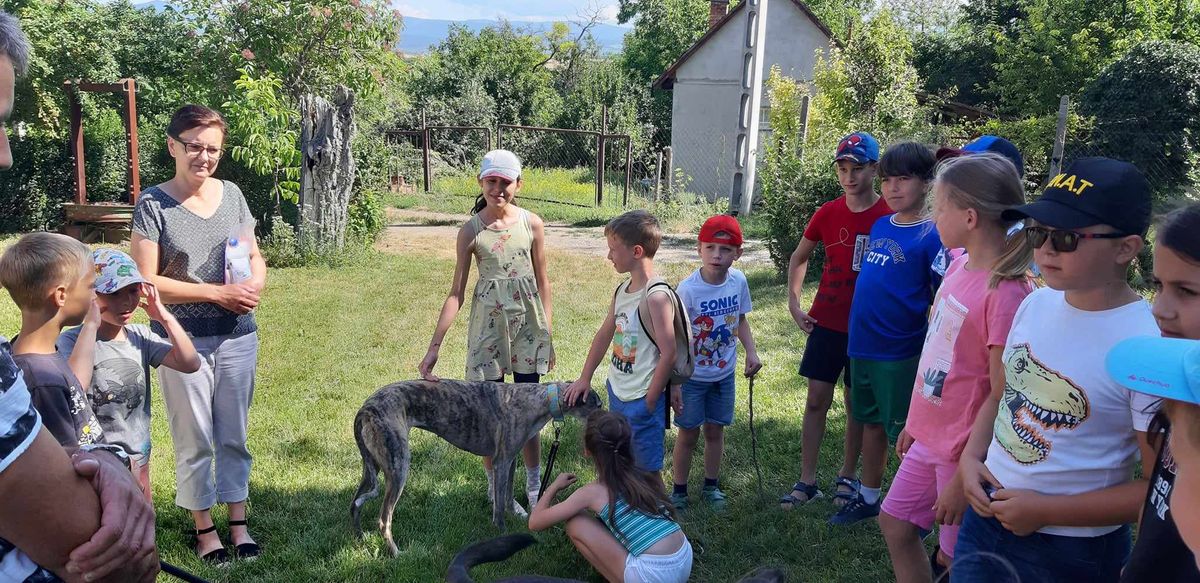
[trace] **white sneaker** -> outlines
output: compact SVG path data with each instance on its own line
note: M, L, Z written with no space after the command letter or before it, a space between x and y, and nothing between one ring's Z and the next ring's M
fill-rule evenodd
M539 499L539 494L537 489L527 491L527 497L530 510L532 510L536 506Z
M512 501L512 505L510 511L515 515L521 518L528 518L528 514L526 511L514 498Z

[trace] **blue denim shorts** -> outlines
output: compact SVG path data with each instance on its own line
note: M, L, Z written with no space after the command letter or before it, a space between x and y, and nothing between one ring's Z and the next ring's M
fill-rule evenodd
M665 451L664 444L666 425L665 419L667 400L665 392L660 396L652 413L647 408L645 397L629 401L623 401L614 394L610 385L606 382L610 411L621 415L629 421L632 429L633 452L636 464L645 471L656 472L663 468Z
M963 519L954 556L953 577L954 583L1014 583L1067 581L1108 582L1116 583L1120 579L1121 571L1131 553L1131 529L1127 524L1110 533L1095 537L1075 537L1036 533L1022 538L1007 530L996 519L981 517L968 507Z
M706 423L714 425L727 426L732 424L734 418L736 373L731 373L726 377L717 381L702 381L688 380L682 387L683 412L675 417L675 426L685 429L695 429Z

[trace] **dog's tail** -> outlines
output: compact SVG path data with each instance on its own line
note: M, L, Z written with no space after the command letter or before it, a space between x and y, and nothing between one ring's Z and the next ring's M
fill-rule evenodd
M536 542L533 536L524 533L507 535L475 543L465 548L456 555L448 570L446 578L447 583L473 583L468 571L474 566L485 563L502 561Z
M378 474L380 463L369 447L367 443L375 443L374 436L364 436L366 432L375 433L376 429L372 423L373 415L367 414L364 410L360 410L356 416L354 426L355 439L362 459L363 472L360 484L350 509L354 529L357 535L361 536L362 532L360 518L362 507L366 502L378 496L379 488Z

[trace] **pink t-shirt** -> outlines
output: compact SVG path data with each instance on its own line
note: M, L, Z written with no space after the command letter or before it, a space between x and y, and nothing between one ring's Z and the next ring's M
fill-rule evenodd
M957 460L966 444L977 413L991 391L989 371L989 348L996 346L1004 346L1015 314L1024 298L1032 292L1033 286L1029 280L1003 280L996 289L988 289L989 271L965 269L969 258L964 254L952 262L934 300L929 326L920 360L906 425L909 434L933 452L948 459Z

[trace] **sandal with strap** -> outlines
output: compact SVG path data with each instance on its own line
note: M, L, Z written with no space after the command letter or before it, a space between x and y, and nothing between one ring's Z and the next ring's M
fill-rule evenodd
M230 557L224 545L199 557L201 561L212 566L220 567L229 565ZM196 529L192 531L194 538L194 546L198 546L200 536L206 534L211 533L216 531L216 526L214 525L204 529Z
M234 551L235 557L244 560L252 560L261 555L261 547L255 543L243 543L235 546ZM248 520L229 520L229 526L248 526Z
M833 501L836 506L841 507L855 500L859 495L861 487L861 482L857 479L838 476L834 482L835 492L833 496Z
M815 483L809 484L802 482L798 482L794 484L792 491L780 498L779 502L782 508L786 510L790 510L812 501L823 497L823 493L818 488ZM796 497L792 492L800 492L804 494L805 498Z

